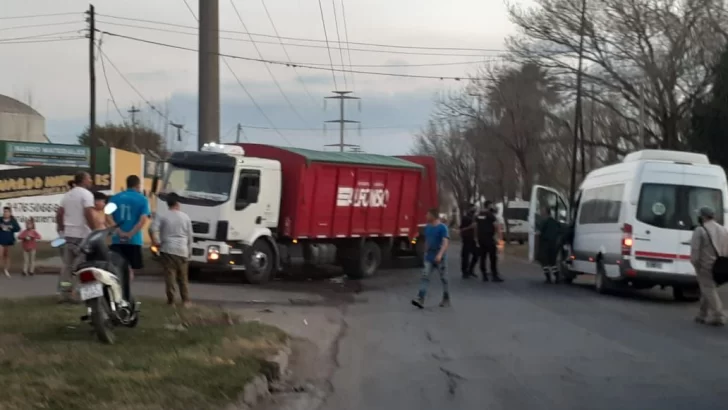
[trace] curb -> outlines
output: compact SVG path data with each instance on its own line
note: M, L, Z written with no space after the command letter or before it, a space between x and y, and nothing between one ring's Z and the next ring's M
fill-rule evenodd
M256 376L244 386L242 394L240 394L237 401L228 405L224 410L250 410L261 401L271 396L271 384L284 378L288 372L289 359L292 351L290 345L290 341L287 341L285 345L274 355L263 361L264 365L263 374Z

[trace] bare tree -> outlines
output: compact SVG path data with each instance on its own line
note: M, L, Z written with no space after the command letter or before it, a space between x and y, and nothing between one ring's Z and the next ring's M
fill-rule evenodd
M638 145L639 126L643 128L648 141L663 148L678 148L685 142L682 133L684 119L696 99L704 95L709 85L710 69L725 39L725 21L716 20L723 14L721 0L597 0L588 2L583 28L580 23L581 0L536 0L537 7L527 10L514 6L510 6L510 19L524 34L509 39L509 46L516 61L536 63L549 70L551 74L559 77L564 90L573 90L576 67L573 63L578 56L580 32L585 36L583 55L586 66L584 74L585 94L620 117L635 132L622 136L630 145ZM640 125L639 112L643 95L646 121ZM589 84L594 85L595 92L590 92Z

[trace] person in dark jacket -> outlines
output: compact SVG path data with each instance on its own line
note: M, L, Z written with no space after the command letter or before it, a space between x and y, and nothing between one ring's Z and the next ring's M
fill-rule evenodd
M557 265L557 258L559 250L559 243L560 225L553 217L550 212L548 206L541 207L541 218L537 225L538 247L537 259L542 267L546 283L552 283L552 277L555 282L559 282L559 268Z
M490 264L492 279L495 282L504 282L498 272L498 263L497 259L498 247L498 242L502 240L502 233L496 217L496 213L492 201L486 201L484 209L476 216L476 236L478 239L478 245L480 249L480 269L482 276L482 280L488 282L488 277L485 264L486 257L490 259Z
M473 272L474 268L477 263L478 259L477 244L475 238L475 232L476 228L475 217L476 209L472 204L468 204L466 213L462 216L459 230L462 244L461 251L461 268L462 278L465 279L476 276Z
M15 244L16 240L15 234L20 231L20 227L16 219L14 218L10 207L4 207L2 220L0 220L0 245L2 248L2 258L5 277L10 277L9 269L11 264L10 249Z

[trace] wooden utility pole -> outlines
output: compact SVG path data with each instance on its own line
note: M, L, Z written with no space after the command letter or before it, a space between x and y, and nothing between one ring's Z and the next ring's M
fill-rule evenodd
M89 100L90 98L88 135L89 137L90 173L94 187L96 184L97 152L98 142L95 130L96 116L96 86L95 63L95 7L91 4L87 13L88 16L87 21L89 25L89 32L88 36L89 40Z
M334 120L326 121L326 123L340 123L340 139L338 144L329 144L324 146L334 146L339 147L339 152L344 152L344 148L348 146L353 147L356 145L349 144L345 144L345 123L359 123L359 121L345 120L345 112L344 108L345 100L360 100L359 97L348 96L353 92L349 91L333 91L333 93L338 95L333 96L325 97L325 99L338 99L340 102L340 117L338 120Z

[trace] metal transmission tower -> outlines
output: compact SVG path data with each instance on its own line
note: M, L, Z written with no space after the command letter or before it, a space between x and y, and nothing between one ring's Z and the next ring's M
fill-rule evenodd
M338 99L340 107L340 118L337 120L324 121L327 123L340 123L340 140L338 144L329 144L324 146L339 147L339 152L344 152L344 147L358 147L358 145L349 144L345 144L345 123L354 123L358 125L359 121L347 120L345 118L345 109L344 111L345 100L360 100L360 97L348 96L353 92L349 91L333 91L334 96L325 97L325 99Z

